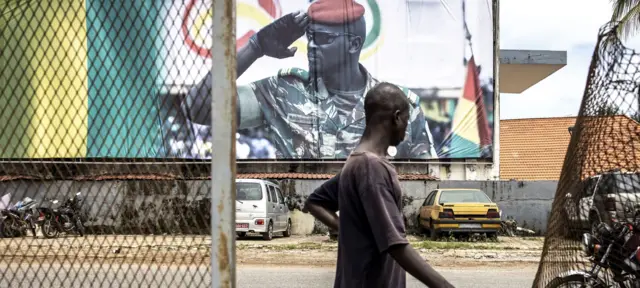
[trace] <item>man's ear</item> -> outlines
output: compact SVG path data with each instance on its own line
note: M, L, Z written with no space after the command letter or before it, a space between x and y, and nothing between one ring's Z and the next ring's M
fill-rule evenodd
M398 124L402 121L401 116L401 112L400 110L396 110L394 113L394 119L396 123L394 124Z
M351 53L356 53L360 51L362 49L363 41L362 37L358 36L354 36L356 37L351 37L349 43L349 50L347 50Z

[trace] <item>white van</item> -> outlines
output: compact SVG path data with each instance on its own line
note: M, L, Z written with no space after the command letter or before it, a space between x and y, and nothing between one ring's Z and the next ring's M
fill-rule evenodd
M291 234L291 221L287 201L277 184L268 181L256 179L236 179L236 232L239 237L244 237L248 233L259 233L263 235L263 239L268 240L272 239L274 233L282 232L284 237L289 237Z

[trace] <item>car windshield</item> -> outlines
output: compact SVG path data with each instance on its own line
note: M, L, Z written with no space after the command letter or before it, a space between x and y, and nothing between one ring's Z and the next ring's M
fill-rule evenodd
M255 201L263 199L262 186L258 183L236 183L236 199L242 201Z
M442 190L439 200L439 203L492 203L491 199L482 191L478 190Z

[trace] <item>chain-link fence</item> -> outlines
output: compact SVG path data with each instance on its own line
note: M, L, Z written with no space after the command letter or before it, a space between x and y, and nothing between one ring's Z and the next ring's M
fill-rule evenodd
M223 200L211 198L211 161L194 159L211 157L210 126L191 125L182 109L187 91L203 79L211 64L211 57L191 58L179 56L174 47L211 47L212 32L206 29L189 30L194 25L213 27L214 16L189 12L198 5L200 11L212 11L213 1L76 1L68 0L34 1L0 0L0 212L0 287L211 287L211 217L210 208ZM210 116L211 104L200 106ZM224 29L233 31L233 24Z
M571 131L572 135L553 205L540 265L533 287L569 287L561 285L588 283L592 285L574 287L638 287L640 280L640 265L637 257L638 237L633 235L635 217L640 205L640 173L640 127L639 121L640 77L640 54L624 46L616 35L617 26L614 22L601 28L589 71L583 101L575 125Z

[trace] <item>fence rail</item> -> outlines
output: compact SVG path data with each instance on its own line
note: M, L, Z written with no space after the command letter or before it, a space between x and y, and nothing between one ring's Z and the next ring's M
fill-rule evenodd
M0 167L0 287L26 286L35 287L235 287L235 86L236 72L235 1L218 0L160 1L16 1L0 1ZM210 105L201 105L202 112L211 114L211 125L190 126L183 109L184 99L173 94L184 94L204 77L201 71L212 72L211 95L216 95ZM187 58L178 63L171 61L177 45L188 47L193 39L210 46L209 60ZM212 29L185 29L187 21ZM195 6L209 15L195 15L192 11ZM208 157L181 157L185 155L204 155L206 150ZM209 140L216 148L207 146Z

